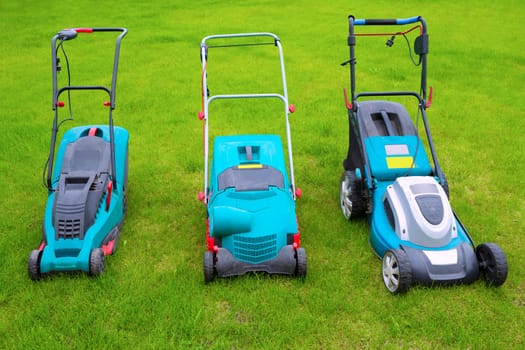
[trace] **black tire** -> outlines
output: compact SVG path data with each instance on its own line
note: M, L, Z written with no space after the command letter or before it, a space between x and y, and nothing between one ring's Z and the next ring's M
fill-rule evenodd
M355 171L344 171L341 177L340 184L340 206L344 217L348 220L354 219L358 217L363 215L365 211L365 207L364 202L362 196L361 184L356 176Z
M305 278L307 273L307 259L305 249L301 247L300 247L296 249L295 260L296 258L296 265L295 276L302 278Z
M213 281L215 277L215 255L214 253L210 251L206 251L204 254L204 277L205 283L208 283Z
M405 251L399 249L394 250L388 250L383 257L382 262L382 275L385 286L392 294L399 294L407 292L412 283L412 271L408 257Z
M32 250L29 256L28 265L28 273L31 280L36 281L40 279L42 277L40 269L40 264L41 260L42 252L41 250Z
M90 269L90 274L94 276L98 276L103 274L105 269L104 253L102 249L100 248L96 248L91 251L89 263Z
M487 284L487 285L497 287L502 285L506 280L508 273L508 267L506 257L501 248L496 243L484 243L477 246L476 250L476 254L481 271Z

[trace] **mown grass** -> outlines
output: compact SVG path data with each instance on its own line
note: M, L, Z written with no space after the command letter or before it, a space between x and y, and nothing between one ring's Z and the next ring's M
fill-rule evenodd
M523 246L525 112L521 103L524 72L523 37L519 35L525 12L522 2L401 2L335 1L323 4L316 1L166 2L117 1L102 5L87 1L35 2L10 0L0 3L0 116L4 128L0 140L0 183L5 191L0 206L0 348L189 348L193 349L304 348L522 348L525 317ZM422 14L428 21L430 37L429 84L434 86L434 103L428 112L438 154L450 185L452 205L477 242L495 241L506 251L510 275L505 285L497 289L487 288L481 280L469 286L442 288L413 287L405 296L393 297L385 289L380 277L380 263L369 248L367 222L346 223L340 214L338 200L339 179L348 141L348 128L341 88L348 86L348 69L338 65L348 58L346 17L351 13L359 17L405 17ZM217 281L209 285L203 284L202 257L204 249L205 209L195 196L202 186L202 136L197 114L201 106L199 44L205 35L268 30L280 36L284 50L290 100L298 109L291 117L296 181L305 194L296 204L308 258L308 275L305 281L259 274ZM118 252L107 260L106 273L98 279L80 274L56 275L35 284L27 277L27 256L39 241L47 190L41 186L41 173L48 150L51 124L50 38L61 28L83 26L127 26L129 33L122 43L115 121L130 131L129 209ZM218 101L212 104L211 128L215 134L251 126L258 127L275 114L275 121L269 124L270 132L280 132L280 107L275 104L230 105ZM403 77L413 70L405 53L400 68L369 56L360 58L358 69L372 63L358 87L381 83L373 73L384 73L387 83ZM229 76L209 76L214 89L225 88L228 80L258 85L267 82L255 64ZM235 110L239 105L252 125L245 125ZM91 122L91 114L80 112L76 122ZM407 50L400 37L392 50ZM235 126L220 121L235 113ZM231 63L239 66L244 60L232 56ZM85 76L97 78L99 71L94 69ZM97 122L104 122L105 115L96 113ZM210 65L221 61L210 55Z

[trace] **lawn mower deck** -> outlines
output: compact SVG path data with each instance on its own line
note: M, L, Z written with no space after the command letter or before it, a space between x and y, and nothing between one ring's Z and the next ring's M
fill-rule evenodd
M498 286L504 283L507 275L507 263L503 251L494 243L476 245L450 206L448 199L448 185L437 158L426 115L426 109L430 106L432 89L427 99L426 74L426 58L428 51L428 37L425 20L421 17L401 19L356 19L350 15L348 43L350 47L350 63L351 101L345 96L349 119L349 147L347 156L343 163L344 171L341 177L340 196L341 209L345 218L350 219L366 215L370 224L370 242L374 251L382 260L382 273L385 286L394 294L406 292L413 283L424 285L470 283L483 274L488 284ZM377 34L391 36L386 46L391 46L395 36L407 34L415 29L421 30L414 43L414 53L420 56L421 80L420 93L409 91L356 92L355 56L356 36L354 25L403 26L409 24L419 24L411 29ZM418 114L423 122L427 139L426 145L419 136L418 130L404 106L391 100L400 96L416 97L418 104ZM378 97L383 97L389 100L373 100ZM431 156L427 156L427 147Z
M31 252L28 263L28 272L31 279L36 280L51 272L83 271L93 275L103 274L105 267L104 256L114 253L118 243L126 209L126 192L128 165L128 146L129 134L125 129L113 126L112 111L115 107L115 90L120 42L128 30L121 28L82 28L63 30L52 38L53 83L53 109L55 113L53 124L50 152L47 164L47 181L48 195L43 226L43 237L39 247ZM57 76L59 70L57 55L60 47L66 56L63 46L65 41L73 39L80 33L94 33L96 32L118 32L111 89L103 86L72 86L68 75L68 85L59 88ZM60 125L58 108L65 105L58 100L63 91L69 95L72 90L100 90L109 94L110 101L104 103L109 109L109 125L91 125L75 127L65 132L62 138L55 157L55 149L58 130ZM72 119L71 100L69 96L70 112L69 119ZM65 55L67 64L69 74L69 60Z
M204 169L204 192L199 193L199 197L207 207L207 250L204 254L204 274L205 282L210 282L216 277L227 277L241 275L251 272L306 276L306 256L304 248L300 247L300 235L295 208L296 192L293 177L292 152L288 114L294 110L293 106L288 105L282 48L278 37L270 33L248 33L243 34L212 35L203 39L201 45L201 57L203 64L203 103L204 109L199 115L204 124ZM209 95L207 80L207 58L209 49L228 45L213 46L209 42L220 39L229 42L234 38L272 38L272 43L262 43L275 45L279 50L284 94L255 94ZM290 178L285 163L285 155L280 136L263 134L215 136L211 164L211 171L208 177L208 111L209 103L217 99L242 99L244 98L276 98L284 102L285 112ZM247 46L252 44L240 44L232 43L236 46Z

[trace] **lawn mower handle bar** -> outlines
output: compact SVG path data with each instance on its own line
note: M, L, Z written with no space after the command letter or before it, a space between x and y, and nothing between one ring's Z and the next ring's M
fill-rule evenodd
M426 101L427 97L427 84L426 71L427 67L426 56L428 52L428 38L426 20L421 16L416 16L407 18L393 19L357 19L352 15L348 15L349 27L348 45L350 49L350 60L348 61L350 64L351 95L353 104L355 97L355 67L356 61L355 56L356 34L354 32L354 26L359 25L405 25L420 22L421 26L420 34L418 38L421 46L421 51L420 55L421 63L421 92L423 101Z
M57 33L52 39L52 68L53 90L53 102L52 107L54 111L57 105L59 93L63 91L63 89L58 90L57 73L56 64L57 60L56 53L57 46L56 43L58 39L62 41L74 39L77 35L77 33L111 32L122 32L118 37L117 36L114 60L112 81L111 86L111 90L107 89L108 93L109 91L111 108L115 109L115 99L116 83L121 40L127 33L127 28L74 28L72 29L65 29Z
M222 39L254 37L270 37L274 39L275 44L280 41L279 37L273 33L267 32L256 32L254 33L244 33L226 34L222 34L210 35L203 38L200 45L201 47L201 62L207 61L208 48L219 47L245 46L257 45L269 44L271 43L262 43L258 44L250 43L228 44L226 45L208 46L207 41L215 39Z
M404 25L418 22L419 20L424 26L424 20L419 16L412 17L408 18L396 19L356 19L352 16L350 16L353 20L354 25Z
M248 37L264 37L264 36L273 38L276 41L280 41L279 37L276 35L272 33L266 32L258 32L254 33L246 33L228 34L224 34L210 35L203 38L201 42L201 45L206 45L207 40L225 38Z
M208 140L209 136L208 131L208 106L213 100L222 99L249 98L279 98L284 104L285 108L286 130L287 145L290 176L293 198L296 199L291 137L290 126L288 116L292 112L289 105L285 70L282 47L278 36L269 32L254 32L252 33L220 34L207 36L202 39L200 46L200 52L202 67L202 90L203 106L202 115L204 123L204 203L208 203L208 155L209 151ZM240 46L263 45L272 43L242 43L230 45L226 45L208 46L207 42L214 39L246 38L247 37L268 37L272 38L279 52L279 57L283 94L275 93L249 94L229 94L208 96L207 87L207 64L208 48L217 47Z
M110 100L109 107L110 105L109 116L111 159L111 168L113 176L113 188L117 189L115 161L115 151L112 111L115 107L116 84L121 41L127 33L127 28L87 28L65 29L53 36L51 48L52 56L52 74L53 96L53 102L52 107L55 112L53 123L50 151L47 172L47 187L50 192L52 188L53 163L57 135L59 126L58 121L58 98L61 93L65 91L78 90L100 90L105 91L109 94ZM58 48L64 41L74 39L78 33L93 33L96 32L120 32L116 40L115 47L111 86L111 89L104 86L65 86L59 89L58 87L57 70L58 61L57 60L57 54ZM57 46L57 40L61 40L59 46Z
M424 125L435 169L435 172L438 177L441 184L443 184L445 180L437 158L433 141L431 136L425 111L427 107L426 80L426 56L428 52L428 38L426 22L423 17L417 16L399 19L355 19L353 15L348 16L349 28L348 44L350 49L350 73L351 103L348 107L357 113L357 104L355 103L359 97L388 96L413 96L417 98L419 102L419 108L421 112ZM417 38L422 38L420 43L422 47L420 55L421 61L421 95L415 92L367 92L355 93L355 70L356 60L355 55L356 35L354 32L354 25L405 25L410 24L420 22L421 26L420 36ZM372 183L370 176L370 171L366 171L367 182Z

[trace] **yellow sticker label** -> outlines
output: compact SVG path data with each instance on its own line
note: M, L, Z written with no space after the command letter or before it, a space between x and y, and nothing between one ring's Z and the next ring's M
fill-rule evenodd
M405 156L401 157L386 157L387 166L389 169L404 168L409 168L414 167L413 158L414 157L408 156Z
M263 168L263 165L261 164L246 164L242 165L240 165L239 164L238 169L256 169Z

